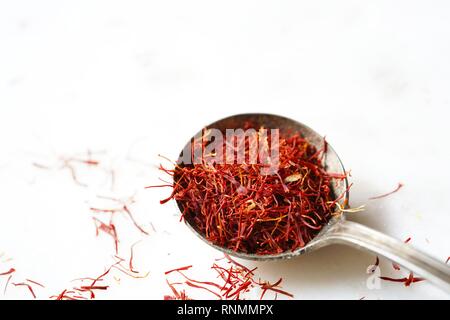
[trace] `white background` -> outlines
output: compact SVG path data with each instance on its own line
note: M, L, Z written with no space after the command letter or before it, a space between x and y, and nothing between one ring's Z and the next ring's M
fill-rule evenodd
M148 229L151 222L156 230L135 247L135 268L151 272L146 279L137 280L121 277L100 298L129 298L158 299L169 293L163 271L188 264L195 264L190 275L207 278L207 271L213 260L221 255L198 240L178 219L173 204L161 206L158 201L170 194L168 189L143 190L143 186L158 183L158 153L174 159L189 137L203 126L222 117L241 112L269 112L291 117L325 135L352 173L351 206L367 205L367 210L349 217L402 240L412 235L412 244L444 261L450 253L449 235L450 219L449 129L448 120L450 104L450 5L448 1L283 1L0 1L0 255L0 272L12 265L18 270L16 276L41 281L47 288L38 290L39 298L46 298L70 285L70 279L100 274L111 258L112 244L106 236L96 237L89 207L99 194L121 196L138 192L133 209L138 220ZM261 278L272 281L283 275L285 290L294 293L296 299L383 299L450 298L426 282L408 288L396 283L381 283L380 290L367 290L366 285L366 267L374 261L374 255L335 245L291 261L250 264L259 266ZM80 179L89 179L89 188L76 186L67 170L45 170L32 166L33 162L52 165L63 155L68 157L88 149L107 152L98 156L102 164L117 171L115 187L111 192L103 171L81 166ZM2 295L4 279L0 278L0 298L29 298L24 288L9 288L6 295ZM369 197L393 190L400 180L406 186L398 193L382 200L368 201ZM132 243L141 237L134 229L124 227L122 241ZM382 274L395 277L404 275L393 271L389 262L382 261ZM212 297L195 290L194 297ZM130 222L124 218L119 222L126 227Z

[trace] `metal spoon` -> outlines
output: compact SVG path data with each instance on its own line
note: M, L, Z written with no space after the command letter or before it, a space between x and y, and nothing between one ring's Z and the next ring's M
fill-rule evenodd
M294 251L271 255L260 255L237 252L218 246L204 238L189 222L185 222L196 235L213 247L229 255L244 259L261 260L289 259L332 244L345 244L383 256L430 281L450 294L450 267L422 252L398 240L358 223L347 221L344 213L330 220L317 236L305 246ZM243 128L246 122L250 121L257 127L262 126L269 129L279 129L281 134L285 132L300 132L309 143L318 147L323 146L323 137L308 127L292 119L270 114L239 114L220 120L209 125L207 127L221 130ZM343 165L333 148L328 145L327 152L324 158L324 166L327 171L340 174L345 173ZM348 183L346 179L337 181L337 178L331 187L335 195L346 194L340 201L342 207L348 202ZM178 208L182 211L182 203L177 202Z

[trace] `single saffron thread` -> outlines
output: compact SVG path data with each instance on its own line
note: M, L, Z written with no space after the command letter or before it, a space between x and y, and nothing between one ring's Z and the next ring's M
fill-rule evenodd
M1 276L9 275L15 272L16 270L14 268L10 268L9 270L2 273L0 273L0 277Z
M392 191L378 196L370 197L369 200L374 200L383 198L393 194L399 191L404 185L405 184L399 183L398 183L397 187Z
M193 265L189 265L187 266L186 266L170 270L165 272L165 275L167 275L173 272L187 270L193 267L191 266Z

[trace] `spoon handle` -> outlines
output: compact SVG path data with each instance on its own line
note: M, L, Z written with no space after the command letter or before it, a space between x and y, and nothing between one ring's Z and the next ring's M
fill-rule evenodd
M344 244L371 251L375 253L383 256L428 280L450 294L450 266L400 241L358 223L342 220L331 228L327 234L326 238L331 242Z

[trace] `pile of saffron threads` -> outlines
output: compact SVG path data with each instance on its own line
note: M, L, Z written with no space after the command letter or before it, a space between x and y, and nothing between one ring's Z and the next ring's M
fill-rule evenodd
M209 241L219 246L238 252L262 255L277 254L288 251L293 251L304 246L315 237L339 209L339 201L344 195L334 195L331 189L332 179L345 179L346 175L335 174L326 172L322 164L323 157L328 147L325 140L322 148L318 149L309 143L299 133L287 136L279 136L279 169L274 175L262 175L260 164L229 164L207 163L187 165L175 165L175 169L167 169L160 165L159 169L173 177L174 183L160 186L149 186L148 188L168 186L174 188L169 198L161 201L161 205L174 198L181 205L183 218ZM248 157L250 150L250 143L245 143L245 152Z
M221 300L240 300L244 298L245 294L250 292L253 288L259 288L260 292L260 299L263 299L268 291L274 292L276 299L279 294L294 298L292 294L281 289L282 278L272 284L266 281L255 280L255 275L256 267L251 269L237 262L227 255L225 257L228 261L228 265L219 264L218 261L214 262L211 268L217 273L217 281L212 281L196 280L186 275L186 271L192 268L192 265L182 267L165 272L166 276L175 272L183 278L183 282L170 282L166 280L173 294L164 296L164 300L192 300L187 294L185 289L181 290L177 289L178 285L206 291Z

